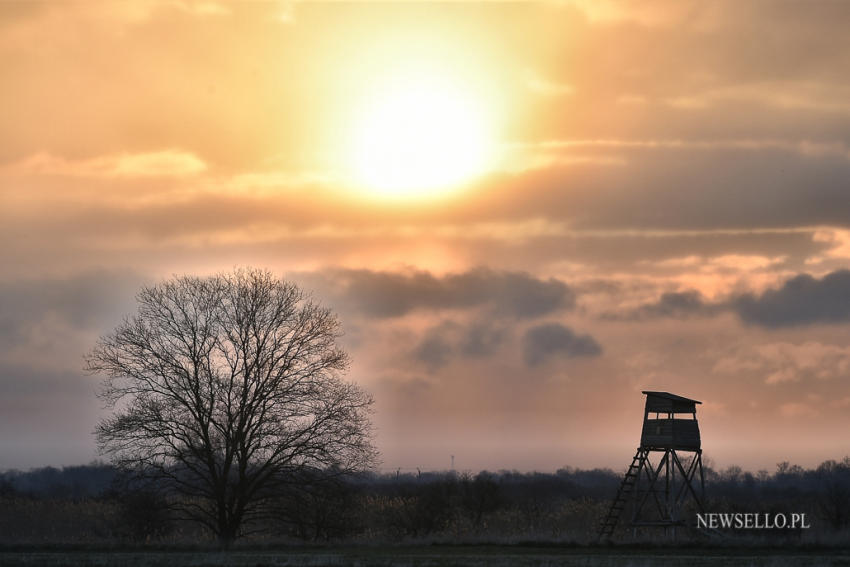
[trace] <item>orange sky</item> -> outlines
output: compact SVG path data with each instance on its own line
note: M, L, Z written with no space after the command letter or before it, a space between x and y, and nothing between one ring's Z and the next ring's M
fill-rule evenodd
M350 376L373 392L383 468L447 468L452 454L459 469L553 470L563 465L623 467L638 441L643 389L664 390L699 399L705 453L717 465L773 469L783 459L809 466L850 453L843 432L850 423L850 160L849 5L835 2L736 2L360 3L230 3L175 1L134 3L3 2L0 6L0 334L0 468L83 463L96 457L91 432L101 412L93 393L98 380L81 374L82 355L127 312L140 285L177 273L208 273L251 264L292 278L340 313L353 362Z

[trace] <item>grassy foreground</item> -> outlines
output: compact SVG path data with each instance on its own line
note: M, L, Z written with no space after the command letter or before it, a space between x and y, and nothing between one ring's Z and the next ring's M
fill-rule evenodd
M664 566L669 567L770 566L774 567L797 566L850 566L850 549L731 548L620 547L448 546L421 546L302 547L271 550L198 551L172 550L145 551L141 550L116 551L95 550L0 550L0 565L13 567L54 566L87 567L123 566L130 567L201 566L232 567L323 566L388 566L392 565L424 567L465 566L512 566L529 567L563 565L583 567L635 567Z

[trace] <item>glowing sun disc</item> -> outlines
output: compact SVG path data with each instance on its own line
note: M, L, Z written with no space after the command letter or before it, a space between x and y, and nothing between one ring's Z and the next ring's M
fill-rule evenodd
M364 109L355 129L353 157L353 167L356 180L365 190L378 196L400 198L416 197L443 193L459 186L485 171L491 151L491 137L479 103L452 82L431 79L401 80L378 92Z

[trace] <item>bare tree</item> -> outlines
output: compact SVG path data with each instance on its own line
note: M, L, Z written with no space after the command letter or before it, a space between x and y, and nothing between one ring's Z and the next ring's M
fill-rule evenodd
M277 279L267 271L247 269L210 277L178 277L161 284L143 288L138 295L139 311L101 339L85 360L88 371L106 375L99 393L114 413L99 423L96 432L99 449L119 466L151 480L172 492L171 503L185 515L206 524L225 545L247 532L250 520L262 516L267 497L283 484L311 473L342 474L370 468L377 457L371 438L371 397L357 386L340 379L348 364L348 355L337 346L341 326L333 313L310 300L295 284Z

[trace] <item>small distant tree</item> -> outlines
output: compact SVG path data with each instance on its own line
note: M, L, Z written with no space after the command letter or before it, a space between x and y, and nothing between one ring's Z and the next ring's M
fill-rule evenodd
M472 479L468 477L462 479L465 491L464 496L464 505L471 517L472 521L475 526L479 526L482 522L484 516L498 509L501 498L499 485L490 473L483 471Z
M822 463L815 472L820 490L817 497L817 503L822 515L830 524L832 528L838 530L846 528L850 523L850 458L846 458L841 462L830 460Z
M114 413L100 422L96 431L99 449L117 465L151 481L171 494L170 503L184 515L203 523L226 545L244 533L246 521L264 515L264 502L279 488L309 472L339 475L369 469L377 459L370 432L371 397L357 386L340 378L348 365L348 355L336 345L342 331L336 315L312 301L300 288L265 271L247 269L209 277L177 277L158 285L144 287L138 295L138 312L101 339L85 359L88 371L105 375L99 394Z
M10 479L3 475L0 475L0 499L6 498L10 498L16 495L17 491L15 489L13 484Z

